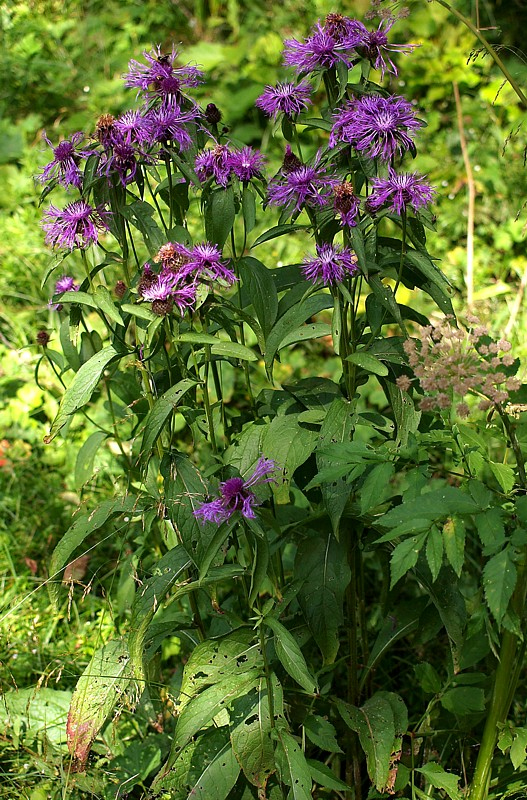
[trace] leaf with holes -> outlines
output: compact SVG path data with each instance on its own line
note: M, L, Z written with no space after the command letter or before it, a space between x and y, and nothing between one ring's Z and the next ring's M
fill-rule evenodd
M276 762L282 782L292 788L288 796L289 800L311 800L312 796L311 790L312 786L311 771L304 755L298 743L283 725L277 725L273 732L276 739Z

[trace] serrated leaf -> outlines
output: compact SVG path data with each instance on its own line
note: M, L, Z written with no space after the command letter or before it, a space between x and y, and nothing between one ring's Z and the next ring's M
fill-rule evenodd
M421 773L432 786L439 789L443 789L451 800L461 800L462 796L458 788L460 777L452 773L447 773L438 763L430 762L422 767L416 769L417 772Z
M341 753L343 752L338 743L336 737L336 729L327 719L314 714L308 714L304 720L303 724L305 732L309 740L319 748L332 753Z
M343 612L344 594L351 578L351 572L347 562L345 550L331 533L325 537L307 538L298 546L294 572L295 579L302 582L297 597L307 624L324 658L325 665L333 663L337 655L339 647L339 628L344 620Z
M411 569L415 566L421 549L425 543L427 537L425 533L410 537L397 545L392 553L390 564L391 578L390 589Z
M475 515L475 520L477 532L483 546L483 554L486 556L492 556L504 546L506 540L503 519L503 510L493 506L482 513Z
M515 770L518 770L520 766L524 763L527 757L527 728L514 728L513 735L513 740L510 751L510 755L511 761Z
M67 743L71 755L81 763L85 762L95 738L109 715L113 710L119 698L126 690L131 680L130 661L126 642L120 639L110 641L101 649L96 651L84 672L77 682L69 711L67 725Z
M146 417L141 448L141 455L149 455L162 431L170 416L176 409L182 397L193 387L198 383L195 380L186 378L180 381L164 393L161 397L157 399Z
M378 791L384 791L389 777L391 758L396 738L396 733L393 710L389 701L383 696L374 695L360 709L340 700L336 699L336 705L345 723L358 734L361 746L366 755L368 775Z
M460 577L463 567L464 561L465 539L465 526L463 520L454 517L447 520L443 526L443 543L446 556L456 575Z
M54 420L49 434L44 439L45 443L50 443L56 436L72 415L89 401L100 379L102 373L109 363L119 355L112 346L108 346L94 355L85 363L79 369L65 393L61 401L57 415Z
M484 567L483 574L483 585L486 602L497 623L501 624L516 584L517 571L509 548L506 548L491 558Z
M362 516L379 505L392 493L390 482L395 473L395 466L390 462L384 462L386 463L375 465L367 475L360 489L359 496L360 512Z
M509 494L513 489L515 482L515 474L513 468L505 464L489 461L489 466L494 476L505 494Z
M432 580L435 581L439 574L443 560L443 538L440 532L436 526L433 526L430 530L427 538L426 547L426 555L429 568L432 575Z
M279 621L272 617L266 617L264 621L267 626L273 631L276 654L282 665L291 677L308 693L313 694L317 692L317 684L315 679L311 674L308 668L306 661L298 643L292 634Z

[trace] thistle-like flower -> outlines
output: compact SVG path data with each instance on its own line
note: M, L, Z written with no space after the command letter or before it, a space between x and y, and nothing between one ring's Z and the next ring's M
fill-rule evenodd
M256 101L255 105L263 110L266 115L276 119L279 113L283 113L287 116L292 117L300 113L306 109L311 102L312 86L306 81L302 81L298 84L292 83L279 83L275 86L268 85Z
M262 154L248 145L239 150L234 151L229 155L228 162L232 171L241 182L248 182L254 178L261 175L264 165L264 158Z
M299 211L304 204L313 207L320 207L327 204L332 193L333 186L337 184L338 180L327 175L326 171L319 166L320 158L318 153L313 165L302 165L286 170L282 169L280 178L272 180L268 187L269 204L288 208L294 211Z
M389 178L373 178L372 183L372 192L367 201L369 207L375 211L385 205L396 214L401 215L410 207L416 211L421 207L425 206L432 201L435 191L426 181L425 177L416 172L397 174L393 169L389 167Z
M385 71L397 75L398 73L397 68L389 56L389 52L398 52L406 55L412 52L419 45L411 44L390 44L387 38L387 34L395 22L396 18L382 20L376 31L367 31L362 43L360 50L372 63L374 68L381 71L381 79L384 78Z
M85 249L98 240L100 230L109 230L104 218L109 214L101 205L94 209L85 200L79 200L69 204L62 210L50 204L45 214L42 226L46 234L46 242L53 247L60 247L72 250L76 248Z
M195 162L195 171L200 181L204 182L210 178L213 177L219 185L225 188L227 185L231 171L230 159L231 153L228 147L225 145L216 144L214 148L205 150L196 157Z
M326 243L316 246L317 257L304 259L301 270L305 278L315 284L321 282L327 285L332 285L342 282L346 276L352 276L358 272L357 257L353 251L346 247L340 248L331 244Z
M80 287L75 282L74 278L70 276L64 275L56 281L55 285L54 294L61 294L67 291L78 291Z
M55 148L47 136L43 133L43 137L53 152L53 160L42 169L42 173L38 176L38 180L43 183L55 179L64 187L74 186L79 189L82 184L82 173L79 166L81 160L87 158L96 151L79 147L84 137L83 132L76 132L68 139L62 141Z
M254 471L245 481L240 477L231 478L220 484L217 498L209 502L202 503L194 512L194 516L204 522L212 522L216 524L220 524L230 519L235 512L239 511L244 518L254 519L256 515L254 509L260 503L252 490L255 486L269 483L274 481L273 474L276 470L275 461L261 457L258 461Z
M129 71L124 75L125 85L132 88L137 88L141 92L145 93L147 100L153 96L159 98L164 102L180 102L185 89L198 86L203 80L203 73L191 64L180 67L174 66L178 56L177 50L173 47L170 54L162 53L160 46L156 46L152 51L143 53L145 59L148 63L144 64L135 60L129 61Z
M341 226L355 227L357 223L357 218L360 205L360 198L354 194L353 185L349 182L344 182L336 185L333 190L334 198L333 207L339 218Z
M343 62L347 67L351 66L356 47L363 42L365 28L361 23L339 15L329 15L332 19L323 26L319 23L314 26L310 35L302 42L295 39L284 40L284 65L296 67L297 73L310 73L320 69L328 69L336 66L339 62ZM335 17L339 16L338 25Z
M401 96L383 97L379 95L367 95L353 102L336 115L329 143L332 148L341 141L352 144L357 150L372 158L379 157L385 162L389 162L397 152L402 155L407 150L415 152L413 137L422 124L416 117L411 104Z

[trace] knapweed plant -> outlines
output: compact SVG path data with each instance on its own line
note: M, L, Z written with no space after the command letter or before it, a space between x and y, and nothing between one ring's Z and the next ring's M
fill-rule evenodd
M50 591L58 599L61 572L72 559L111 536L120 550L115 635L95 652L74 693L66 730L74 775L101 765L97 792L106 797L302 800L313 797L378 798L390 794L410 799L502 797L521 781L527 733L513 704L524 655L524 602L527 585L527 483L523 463L524 429L515 357L475 319L455 320L450 284L426 249L435 190L411 165L424 121L411 101L382 87L415 46L391 43L393 18L370 30L358 20L332 13L314 25L306 39L284 41L284 81L264 88L255 104L282 143L282 163L273 171L261 151L236 139L212 101L203 108L191 96L204 77L197 66L180 62L178 50L156 47L130 66L123 80L137 97L135 108L117 117L104 110L91 134L77 133L52 147L53 158L40 174L45 197L59 185L70 193L69 203L47 207L42 228L57 255L48 274L55 286L50 302L58 330L38 334L43 360L64 392L47 441L66 434L77 415L95 427L79 453L78 474L89 480L96 451L109 444L122 472L115 496L79 513L51 556ZM301 263L275 263L278 238L304 253ZM111 758L111 733L133 715L119 753ZM280 383L292 351L304 370ZM125 750L141 765L123 777Z

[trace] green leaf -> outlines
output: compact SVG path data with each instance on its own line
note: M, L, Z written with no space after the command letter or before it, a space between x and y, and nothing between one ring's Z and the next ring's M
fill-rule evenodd
M131 680L128 649L125 640L111 640L102 648L96 651L84 672L77 682L69 711L67 725L67 739L69 751L73 757L82 763L86 761L94 739L113 710L120 697L126 690Z
M390 461L374 466L367 475L360 489L359 495L360 513L363 515L383 503L386 498L392 493L390 483L395 473L395 467Z
M269 777L275 770L274 745L271 736L272 726L266 680L261 677L258 684L245 696L234 701L230 718L230 736L233 751L248 781L259 788L264 789ZM280 686L275 676L273 676L273 704L274 714L283 714L283 702L281 698Z
M346 791L350 788L332 772L330 768L323 763L312 759L307 759L307 763L309 767L313 781L317 784L325 788L337 791Z
M266 341L265 364L267 371L271 372L272 367L275 356L286 336L297 329L306 320L322 310L333 306L333 300L330 294L317 294L310 296L288 309L278 320L270 331Z
M351 578L351 573L348 565L344 548L330 532L326 537L312 537L304 539L299 545L295 561L294 576L301 584L297 597L307 624L324 658L324 664L330 664L334 662L338 652L340 640L339 629L344 620L343 612L344 594Z
M516 728L513 731L513 740L510 751L510 756L514 769L518 770L520 766L524 763L527 757L527 728Z
M228 708L234 700L246 694L254 687L258 685L261 676L257 670L249 670L240 674L234 673L202 691L191 699L181 710L174 735L171 758L179 751L204 727L221 711Z
M206 640L194 648L185 666L180 692L180 708L184 708L188 702L207 686L221 682L235 674L240 675L248 671L254 671L258 668L263 668L263 658L259 644L255 639L254 631L249 628L239 628L222 637Z
M312 800L312 786L311 771L304 755L296 740L291 735L281 724L275 728L275 735L277 740L276 753L276 760L282 782L291 787L287 800Z
M166 237L153 218L154 212L154 208L144 201L137 200L126 205L119 206L119 213L135 227L139 230L143 237L146 245L151 256L155 255L159 249L166 241Z
M475 520L477 532L483 546L483 555L488 556L492 556L504 546L506 540L503 519L503 510L493 506L482 513L475 515Z
M422 767L415 770L423 775L434 788L443 789L451 800L462 800L462 796L458 788L458 784L460 779L457 775L451 773L447 773L438 763L430 762Z
M262 442L262 452L266 457L274 460L283 471L279 483L273 488L275 503L289 503L289 487L296 469L308 459L314 449L317 436L316 432L300 426L297 415L291 413L290 415L274 417L268 425L264 427Z
M266 242L283 235L288 235L296 231L305 230L309 227L305 225L285 224L278 225L271 228L259 236L255 241L252 246L252 249Z
M427 662L423 662L414 666L414 672L420 687L428 694L439 694L442 687L441 681L437 672L431 664Z
M279 621L272 617L266 617L264 621L267 626L273 631L276 654L282 665L291 677L310 694L317 693L317 685L316 681L309 671L308 667L299 645L294 637Z
M42 739L44 744L49 743L58 747L66 745L66 725L68 712L71 702L72 692L33 686L29 688L12 690L3 692L0 704L0 725L5 734L14 740L15 747L20 731L23 725L23 732L21 738L24 745L32 745L37 738Z
M248 233L252 231L255 225L256 219L256 205L254 192L247 186L244 186L242 196L242 212L246 231Z
M388 512L377 520L377 524L383 527L391 528L411 521L416 518L435 520L442 519L457 513L473 513L479 509L473 498L456 487L446 486L442 488L424 493L414 499L406 501Z
M415 566L421 549L425 543L427 536L425 532L420 534L410 537L397 545L394 550L391 556L391 580L390 589L408 572Z
M282 349L292 344L318 338L324 337L331 334L331 326L326 323L313 323L300 326L285 337L281 343L279 349Z
M104 314L119 325L124 326L124 323L120 314L107 288L102 285L96 286L94 297L98 307Z
M439 574L443 561L443 538L441 533L435 525L430 530L427 538L426 547L426 555L429 568L432 575L432 580L435 581Z
M454 517L447 520L443 526L443 542L446 556L455 573L460 578L464 563L465 537L465 526L463 520Z
M95 457L102 443L108 438L108 434L103 431L94 431L83 444L78 452L75 465L75 487L79 492L85 484L90 480L93 475L93 469Z
M70 557L76 548L80 546L88 535L98 530L109 520L118 515L127 514L139 514L141 510L137 507L138 497L131 495L104 501L92 512L86 513L76 517L75 521L61 539L52 554L49 566L50 579L48 583L48 589L52 602L56 606L59 598L60 584L56 579L61 571L67 564Z
M365 371L376 375L383 376L388 375L389 370L381 361L367 352L362 350L359 350L347 356L345 360L355 364Z
M195 380L186 378L180 381L164 393L160 398L156 400L146 419L141 447L141 454L144 458L145 455L149 456L155 444L170 416L176 409L181 399L186 393L186 392L197 384Z
M354 428L354 414L356 407L355 403L350 402L341 397L335 397L328 408L326 416L321 426L316 455L318 473L334 463L331 454L326 455L320 452L325 447L335 442L349 442ZM338 537L339 525L341 517L351 492L351 485L342 477L332 481L323 481L321 489L325 507L331 521L333 531Z
M121 304L121 311L136 317L152 322L159 319L158 315L151 311L150 307L146 305L132 304Z
M87 403L99 381L102 373L111 361L120 356L112 346L108 346L94 355L85 363L79 369L65 393L61 401L57 415L53 423L49 434L43 439L47 444L51 442L68 421L70 416Z
M128 645L131 661L131 667L134 677L138 680L145 681L145 674L143 666L143 655L145 639L154 615L170 589L184 571L190 567L192 562L182 545L178 545L162 557L152 569L152 576L146 580L136 594L136 598L132 607Z
M517 572L512 556L511 549L507 547L488 561L483 570L483 586L486 602L497 623L501 623L506 612L516 584Z
M226 342L222 341L215 344L210 348L213 356L221 356L225 358L233 358L248 361L258 361L258 355L250 348L234 342Z
M308 739L318 747L331 753L341 753L343 752L338 743L336 737L336 728L326 719L314 714L309 714L304 718L303 726Z
M263 331L266 338L275 323L278 311L278 298L276 285L271 272L263 263L250 256L239 259L238 266L244 289L247 293Z
M402 446L406 446L408 441L408 437L410 433L416 433L421 417L421 412L415 408L413 400L407 393L400 389L394 384L390 382L385 382L385 389L389 400L393 410L397 427L397 436L399 441Z
M441 703L443 707L456 716L460 717L477 712L481 712L485 710L485 697L484 690L480 688L472 686L458 686L447 690L441 697Z
M384 692L375 695L367 701L361 708L357 708L337 698L336 705L345 723L358 734L361 746L366 755L368 773L377 790L381 792L385 790L389 777L391 758L396 740L396 729L393 710L390 701L382 695L389 694Z
M235 218L235 213L234 192L232 186L229 186L225 189L219 188L213 191L209 196L205 205L205 226L207 238L210 242L214 243L221 249L225 243L234 224Z
M515 474L513 468L505 464L489 461L489 466L494 476L505 494L509 494L513 489L515 482Z

